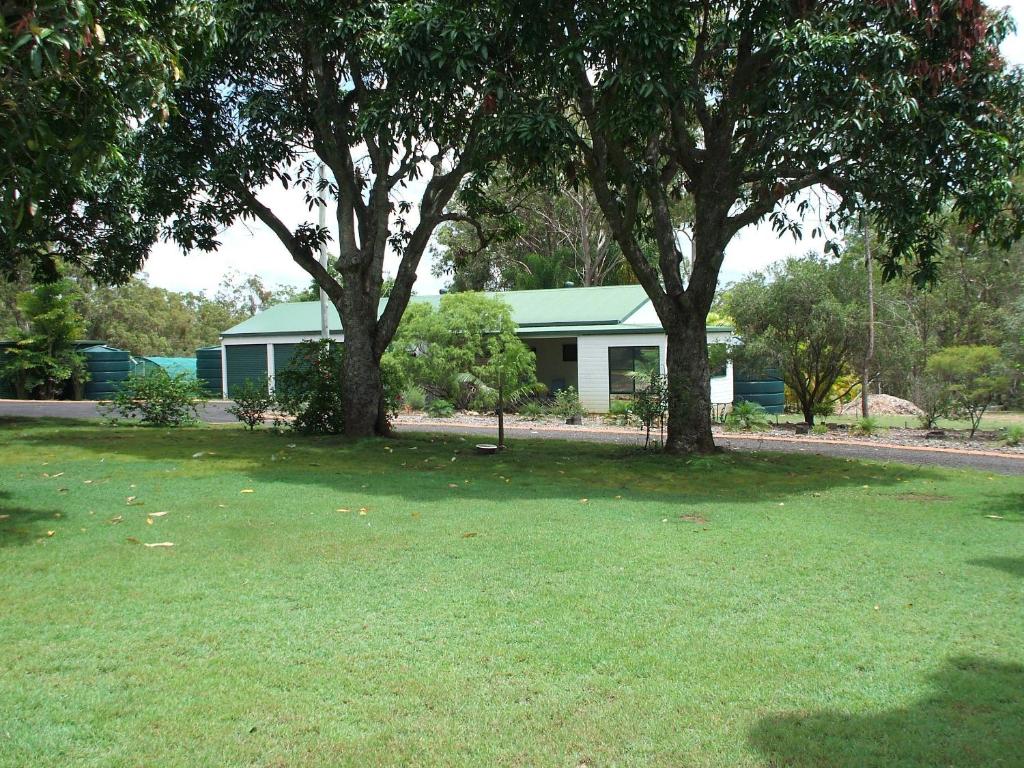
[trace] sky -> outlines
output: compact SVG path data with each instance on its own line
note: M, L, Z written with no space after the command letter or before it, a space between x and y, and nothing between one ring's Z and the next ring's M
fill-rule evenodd
M275 236L260 222L235 223L221 234L219 250L212 253L194 252L187 255L171 243L159 243L152 250L143 271L149 284L177 291L213 292L224 276L233 272L259 275L268 286L288 285L307 286L311 279L295 264ZM745 274L762 269L778 260L812 251L821 252L826 239L805 237L797 242L789 235L778 236L767 223L742 230L727 247L721 275L722 285L738 280ZM301 191L274 186L262 190L259 198L292 227L307 221L315 222L315 214L306 209ZM445 281L432 275L429 254L425 254L419 269L415 290L422 295L437 293ZM1024 35L1017 33L1004 42L1003 53L1009 64L1024 65ZM1024 0L989 3L1009 8L1018 26L1024 29ZM398 266L393 257L384 267L393 274ZM804 221L805 230L810 230L818 219L813 217ZM328 223L333 219L333 212L328 211Z

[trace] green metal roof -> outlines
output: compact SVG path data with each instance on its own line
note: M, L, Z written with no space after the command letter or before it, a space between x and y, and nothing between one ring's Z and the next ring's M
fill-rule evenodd
M493 292L486 295L500 298L509 304L514 318L522 333L604 333L617 326L648 301L645 291L640 285L624 285L523 291ZM226 337L276 335L312 335L320 332L320 305L318 301L277 304L221 333ZM341 333L342 327L336 308L328 305L329 326L332 333ZM622 332L657 332L661 330L659 325L637 326L615 329ZM412 302L428 302L437 307L441 296L412 296ZM383 298L378 311L383 311L386 302Z

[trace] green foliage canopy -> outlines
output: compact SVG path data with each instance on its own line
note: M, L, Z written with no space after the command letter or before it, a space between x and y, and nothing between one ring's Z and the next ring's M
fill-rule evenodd
M99 279L121 281L138 269L155 239L160 220L149 206L136 155L137 130L143 123L164 120L174 106L173 89L182 76L181 51L187 40L212 35L207 4L190 0L80 0L71 2L13 0L3 3L0 24L0 267L7 272L25 263L53 278L56 274L55 259L81 264Z

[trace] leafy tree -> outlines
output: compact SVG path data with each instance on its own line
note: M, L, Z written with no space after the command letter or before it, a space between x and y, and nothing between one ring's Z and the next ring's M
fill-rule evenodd
M409 308L400 326L387 357L400 371L406 381L421 388L433 399L444 399L463 409L469 406L479 391L492 388L491 381L476 368L490 357L489 345L497 329L514 328L509 307L504 301L477 293L467 292L443 295L436 309L428 302L415 302ZM471 374L486 386L477 386L475 382L463 378L463 374ZM514 347L506 338L502 343L507 346Z
M768 219L777 231L800 235L800 220L787 216L787 202L799 213L815 212L837 229L862 210L875 222L888 246L881 258L887 277L905 269L921 283L933 279L938 232L932 218L955 203L959 215L993 236L1016 234L1021 217L1009 216L1010 230L995 226L996 214L1017 204L1008 179L1021 160L1021 74L1005 70L997 48L1009 29L1008 16L973 0L943 0L929 4L892 2L758 2L742 0L631 5L584 0L535 3L509 0L505 17L520 24L518 50L532 79L521 85L532 105L509 104L510 164L549 175L553 166L587 178L617 243L653 302L668 336L669 417L666 450L676 452L713 450L705 329L726 247L740 229ZM693 208L693 266L687 274L670 202L680 194L691 197ZM657 265L645 259L644 242L657 244Z
M527 397L546 389L536 380L536 362L533 352L516 336L516 327L508 308L502 301L502 307L496 316L497 324L492 326L484 338L482 355L474 361L469 370L460 375L460 379L486 393L493 393L495 400L495 411L498 421L498 449L504 448L504 414L507 406L517 404Z
M442 226L437 235L438 248L433 250L433 273L439 277L450 277L452 291L517 290L558 288L569 282L584 286L635 283L631 270L625 261L588 186L571 185L560 179L548 187L523 187L504 174L493 179L485 188L486 210L474 213L471 220L451 222Z
M93 275L106 280L122 280L138 269L155 239L160 221L147 206L148 193L135 158L137 127L145 122L163 120L173 106L173 88L182 75L179 53L184 40L210 33L205 4L194 0L84 0L72 3L49 0L6 0L0 16L0 267L8 272L26 261L50 280L57 276L56 260L84 265Z
M78 383L84 383L85 375L84 357L76 350L74 342L80 338L83 321L74 308L77 291L75 284L67 278L40 284L16 297L18 306L30 328L17 334L14 346L4 350L4 358L0 364L0 374L12 382L18 397L36 396L42 399L53 399L61 394L66 384L73 379Z
M822 406L833 402L833 387L843 374L853 371L860 358L864 340L865 310L862 297L863 276L854 261L835 262L826 258L810 256L802 259L789 259L762 273L756 273L735 285L723 299L744 344L737 352L750 367L778 367L786 384L793 391L807 423L811 425Z
M998 397L1006 393L1009 387L1009 381L1002 356L997 348L984 345L962 345L948 348L929 356L926 371L944 384L956 412L968 417L971 422L970 436L972 439L985 412Z
M387 429L380 363L409 301L421 257L436 227L459 216L448 205L462 183L494 153L486 136L491 114L515 63L501 48L515 43L498 14L452 2L417 3L406 0L342 4L303 0L213 4L221 32L178 97L178 109L165 126L151 125L147 154L153 188L162 191L163 212L171 218L170 235L185 248L216 249L218 228L237 219L258 219L272 230L293 260L318 282L345 321L343 395L346 433L358 437ZM259 199L260 190L272 182L295 188L311 209L332 201L338 205L333 233L307 220L294 227ZM385 256L396 255L399 263L390 295L379 312ZM327 270L320 265L316 250L330 239L337 254ZM318 181L318 161L326 165L328 180Z

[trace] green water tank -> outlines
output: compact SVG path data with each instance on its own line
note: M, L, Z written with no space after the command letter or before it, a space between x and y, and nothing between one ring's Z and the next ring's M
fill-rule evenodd
M781 376L781 372L777 369L767 369L758 371L748 371L738 370L734 372L734 402L748 401L761 405L769 414L780 414L784 412L785 400L785 386Z
M111 398L134 369L134 363L129 352L104 345L97 345L81 350L86 358L86 366L90 377L84 388L84 398L91 400L102 400Z
M196 350L196 376L210 396L220 397L222 390L222 362L220 346L210 346Z

